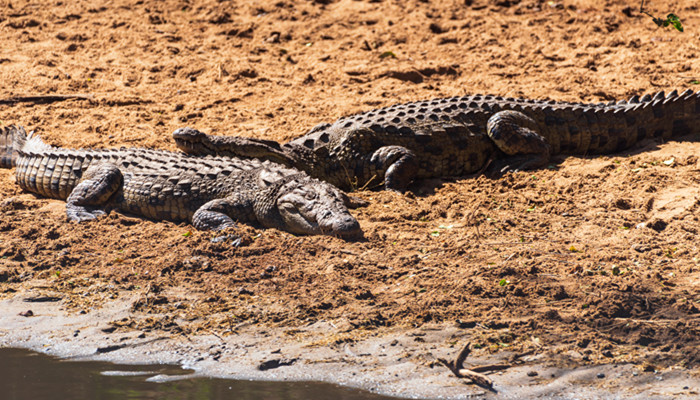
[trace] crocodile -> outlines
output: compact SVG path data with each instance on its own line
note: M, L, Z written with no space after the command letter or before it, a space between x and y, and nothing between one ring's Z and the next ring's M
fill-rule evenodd
M349 239L361 239L362 233L358 222L350 213L346 207L358 205L356 201L326 182L317 180L298 170L263 160L190 156L182 153L138 148L100 149L66 149L46 145L38 135L27 134L23 128L16 126L0 128L0 167L15 168L16 181L23 189L46 197L66 200L66 213L69 220L79 222L96 218L112 209L153 219L190 222L198 230L218 230L235 227L235 221L257 224L267 228L275 228L297 234L327 234Z
M553 155L580 155L614 153L626 149L647 138L668 139L673 136L700 133L700 95L688 90L680 94L676 90L666 95L662 92L608 103L579 103L504 97L480 94L400 104L344 117L331 124L320 124L304 135L283 144L272 141L249 138L208 135L194 128L180 128L173 133L177 146L188 154L262 158L297 168L346 190L383 185L388 190L403 191L415 179L458 177L493 168L497 171L532 169L546 166Z

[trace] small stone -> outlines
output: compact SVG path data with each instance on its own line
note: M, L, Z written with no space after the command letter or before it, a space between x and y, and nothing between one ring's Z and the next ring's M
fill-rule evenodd
M538 372L533 370L532 370L528 372L527 371L527 376L532 377L538 376Z
M101 331L105 333L113 333L117 328L115 326L111 325L106 327L101 328Z
M605 378L605 374L603 373L599 373L595 376L600 379Z
M292 359L274 359L261 362L258 366L257 369L261 371L266 371L266 370L278 368L282 366L288 366L293 364L297 361L297 357Z
M33 311L32 310L28 310L26 311L21 312L17 315L25 317L30 317L34 315Z
M635 244L631 247L632 249L633 250L642 253L647 252L652 249L649 248L651 247L641 244Z
M236 235L223 235L221 236L215 237L210 240L210 242L215 244L224 242L228 240L232 240L231 241L230 245L233 247L239 247L243 243L242 238Z

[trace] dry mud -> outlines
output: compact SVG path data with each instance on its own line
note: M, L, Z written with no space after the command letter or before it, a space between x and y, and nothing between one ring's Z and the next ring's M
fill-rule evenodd
M575 396L563 388L589 386L627 396L697 396L700 355L698 175L700 144L694 136L666 143L646 142L620 155L556 158L548 169L508 174L498 179L481 176L416 184L408 194L358 191L371 205L355 212L367 240L350 243L331 237L298 237L287 233L241 226L250 243L240 248L211 241L212 233L193 231L190 225L146 220L117 214L79 225L66 222L63 203L24 193L14 183L13 170L0 170L0 297L4 298L0 339L4 345L24 345L37 349L54 335L76 345L61 355L80 354L80 343L91 343L90 352L121 337L167 337L171 349L188 342L193 348L167 360L185 362L213 338L234 347L245 342L260 346L249 360L219 358L251 368L272 356L272 348L300 349L297 363L274 370L286 373L255 373L258 378L300 379L305 371L322 371L307 378L337 381L401 395L461 397L484 391L464 384L435 362L437 357L453 357L464 342L471 342L475 359L513 361L513 372L493 376L497 387L522 385L541 395ZM175 150L170 132L185 125L209 132L287 141L320 123L348 114L401 102L476 93L595 102L669 89L700 89L698 3L689 0L647 3L656 16L675 11L683 21L685 33L659 28L630 1L300 1L113 1L33 2L0 0L0 125L18 123L41 134L48 143L68 147L139 146ZM546 368L583 371L595 366L628 368L624 374L576 379L559 386L545 384ZM15 96L82 94L90 98L45 103L4 101ZM73 337L77 324L115 328ZM678 385L662 386L658 374L676 374ZM402 343L387 359L378 357L382 348L394 350L393 339ZM404 376L418 376L406 391L398 390ZM343 379L340 371L353 371L367 381ZM640 381L628 380L632 371L647 380L643 394ZM33 309L35 317L17 317L17 309ZM156 361L155 356L135 351L135 359ZM326 356L335 360L326 370L317 366ZM43 315L54 323L54 332L38 321ZM246 376L247 372L230 369L222 375ZM35 298L57 302L27 303L21 299ZM357 367L365 352L372 361ZM525 373L539 369L539 379Z

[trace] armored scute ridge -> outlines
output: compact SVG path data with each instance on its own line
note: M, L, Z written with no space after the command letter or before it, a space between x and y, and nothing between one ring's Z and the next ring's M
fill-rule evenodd
M22 127L11 126L0 129L0 166L7 168L16 166L16 181L23 189L47 197L65 199L68 218L77 222L96 218L111 209L155 219L190 222L198 229L222 229L236 226L234 221L248 222L301 234L325 234L356 239L362 235L358 222L349 213L346 204L351 204L350 198L332 185L309 177L306 173L266 161L231 158L195 157L166 151L131 148L97 150L93 149L69 150L46 145L38 136L27 135Z
M660 92L654 95L634 96L626 101L592 104L520 99L486 95L457 97L395 105L342 118L331 124L320 124L304 135L285 144L255 139L206 135L192 128L179 129L174 134L178 146L185 152L201 155L206 154L267 159L306 171L312 176L346 189L384 185L386 189L403 190L415 179L460 176L480 171L490 160L498 168L523 169L536 168L546 165L552 155L561 154L577 155L611 153L627 149L645 138L663 138L700 132L700 95L688 90L681 94Z

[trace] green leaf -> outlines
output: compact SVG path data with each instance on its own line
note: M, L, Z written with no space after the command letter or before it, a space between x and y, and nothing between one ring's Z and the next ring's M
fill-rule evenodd
M681 22L678 16L670 12L665 19L658 18L652 16L652 21L660 27L665 27L672 26L680 32L683 32L683 27ZM647 13L647 15L651 15Z
M440 235L440 232L436 230L437 231L434 231L430 232L430 235L436 237Z
M389 57L392 58L397 58L397 57L394 53L390 51L387 51L383 53L379 56L382 59Z
M185 232L187 233L182 234L182 236L187 237L188 237L192 236L192 232L190 231Z
M499 283L500 286L505 286L509 284L510 282L504 278L505 279L500 280Z
M680 20L678 16L670 12L667 16L666 21L672 25L676 29L680 32L683 32L683 28Z
M700 80L692 80L691 79L690 84L694 84L695 85L700 84Z

